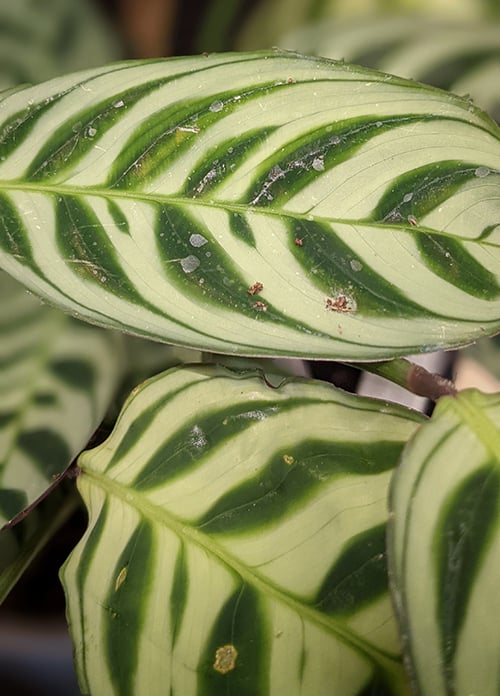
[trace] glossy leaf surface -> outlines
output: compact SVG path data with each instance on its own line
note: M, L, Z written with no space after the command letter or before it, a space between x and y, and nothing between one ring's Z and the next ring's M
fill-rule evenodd
M496 696L499 691L500 601L498 590L498 571L500 564L500 394L486 395L472 390L459 393L455 398L446 397L439 402L431 422L421 429L405 451L392 491L391 504L390 566L394 593L416 694L423 696Z
M82 473L77 483L89 513L89 528L62 570L81 689L95 696L169 693L173 696L316 694L372 695L408 694L401 665L385 570L386 499L389 481L403 445L424 418L403 408L348 395L324 383L290 379L275 389L254 373L233 373L224 368L202 365L172 370L145 383L131 396L109 440L79 458Z
M0 104L0 207L4 222L0 230L0 265L54 303L93 322L165 341L225 353L364 359L380 358L463 343L500 329L499 241L500 203L500 140L498 127L466 101L417 84L335 62L276 52L220 55L119 64L58 79L6 97Z

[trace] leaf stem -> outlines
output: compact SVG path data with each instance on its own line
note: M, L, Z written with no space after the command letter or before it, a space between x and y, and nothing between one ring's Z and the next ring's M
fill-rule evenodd
M457 390L453 382L437 374L427 371L424 367L415 364L403 358L399 358L390 360L377 362L356 363L351 362L343 364L362 369L385 378L417 395L436 401L443 396L453 396L457 394Z

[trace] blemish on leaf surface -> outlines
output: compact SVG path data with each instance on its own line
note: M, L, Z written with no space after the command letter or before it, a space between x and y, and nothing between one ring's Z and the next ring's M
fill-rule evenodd
M215 660L213 666L214 670L222 674L226 674L235 668L238 652L233 644L228 644L218 648L215 653Z

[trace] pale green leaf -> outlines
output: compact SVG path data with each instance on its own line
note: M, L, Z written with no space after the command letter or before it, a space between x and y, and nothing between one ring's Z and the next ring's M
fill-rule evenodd
M430 423L421 428L405 451L394 484L391 497L392 518L389 548L393 592L401 622L401 631L413 677L415 692L421 696L497 696L500 688L499 671L500 637L500 596L498 590L498 573L500 565L500 530L499 517L500 483L500 394L487 395L471 390L440 400Z
M469 102L422 85L339 63L277 51L269 53L229 54L120 64L67 76L8 96L0 103L0 212L0 265L50 301L93 322L173 343L224 353L375 359L460 344L500 329L500 130Z
M41 82L61 73L96 66L121 57L116 38L91 0L45 0L38 2L31 0L3 0L0 4L0 89L24 83Z
M411 15L414 20L422 16L446 20L452 16L454 20L472 21L500 15L500 7L497 0L336 0L261 0L253 6L253 11L244 26L237 43L238 48L245 50L254 50L280 44L280 38L289 31L298 30L309 22L319 20L326 22L331 18L338 22L347 19L354 23L362 23L367 19L376 26L379 16ZM375 46L377 42L375 27L371 38Z
M462 95L466 95L498 121L500 120L500 22L461 22L439 21L430 17L398 16L383 16L343 21L325 20L305 26L292 33L282 37L278 44L283 47L360 64L404 77L415 79Z
M386 500L389 481L405 442L424 418L400 407L348 395L324 383L289 378L275 389L255 373L234 373L224 368L201 365L170 370L135 389L108 441L79 457L82 472L77 484L89 512L89 528L61 571L81 688L95 696L144 694L182 696L237 696L362 695L384 696L408 694L402 669L385 569Z
M91 327L47 307L4 273L0 273L0 392L0 526L20 513L37 500L69 466L73 458L81 451L104 416L122 375L122 348L120 335Z

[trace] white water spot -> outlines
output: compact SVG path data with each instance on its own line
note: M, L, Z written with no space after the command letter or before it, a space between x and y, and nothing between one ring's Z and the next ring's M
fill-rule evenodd
M205 434L202 429L198 425L194 425L191 431L190 435L190 439L191 445L198 449L201 449L207 445L208 441Z
M200 266L200 262L199 258L193 255L188 255L188 256L180 260L181 267L185 273L190 273L196 270Z
M94 127L89 127L87 132L89 137L94 137L97 133L97 129L93 128Z
M483 178L489 175L490 174L490 170L489 168L484 166L481 166L475 169L475 176L479 178Z
M362 270L363 266L357 259L352 259L350 262L351 269L355 272L358 272Z
M332 139L332 144L337 145L341 142L341 138L338 136L334 136Z
M312 167L315 171L324 171L325 169L324 160L322 156L321 156L313 158Z
M208 241L203 235L196 233L190 235L189 240L190 244L194 247L199 248L206 244Z
M113 102L112 106L117 109L120 108L122 108L124 105L124 101L122 100L116 100L118 101Z
M224 106L223 102L219 100L215 100L209 107L209 111L214 112L214 113L222 111L223 110Z
M407 203L411 201L413 198L413 192L412 192L405 194L403 198L403 203Z
M376 125L377 129L378 128L382 127L383 123L382 121L376 121L375 125Z
M234 149L232 146L228 148L228 153L231 154L233 153Z

